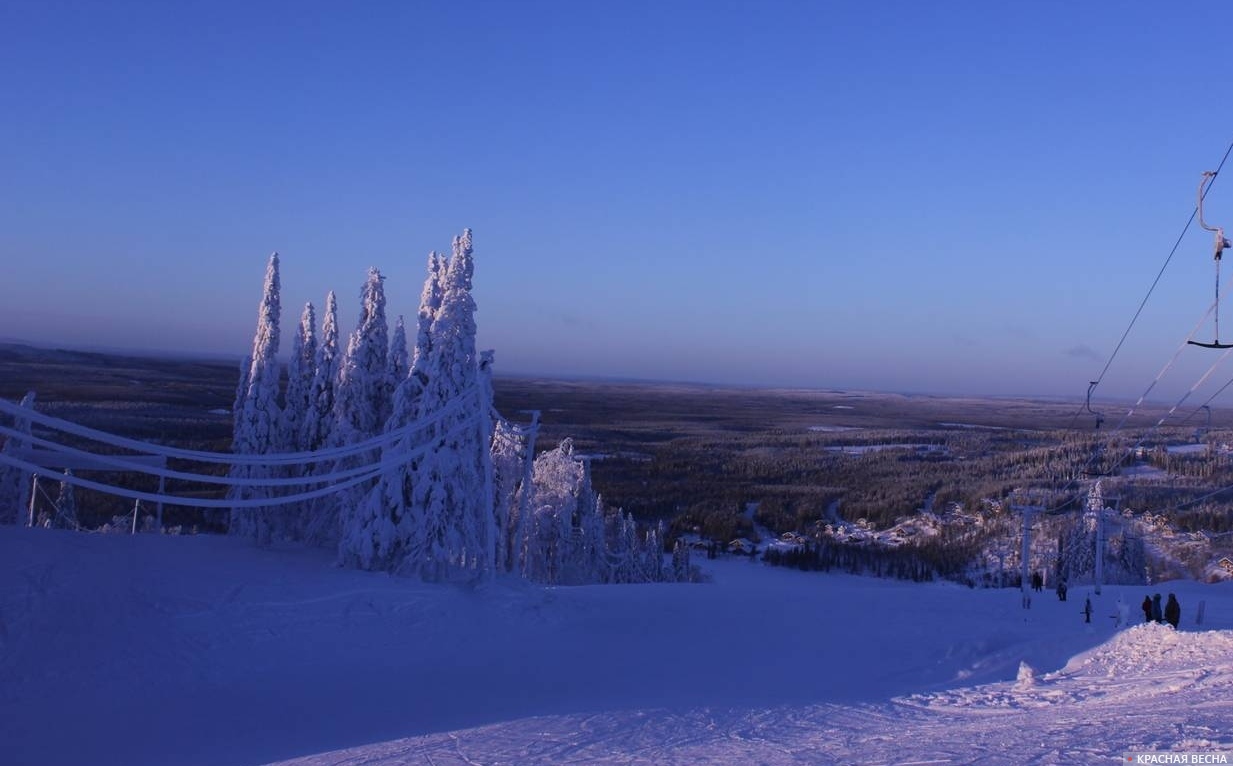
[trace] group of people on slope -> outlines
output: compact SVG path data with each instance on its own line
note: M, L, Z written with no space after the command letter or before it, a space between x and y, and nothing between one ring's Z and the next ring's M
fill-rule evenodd
M1180 621L1180 605L1173 593L1169 594L1167 602L1162 609L1161 602L1161 595L1158 593L1153 596L1147 596L1141 604L1145 617L1145 622L1154 622L1159 623L1168 622L1173 628L1177 629Z

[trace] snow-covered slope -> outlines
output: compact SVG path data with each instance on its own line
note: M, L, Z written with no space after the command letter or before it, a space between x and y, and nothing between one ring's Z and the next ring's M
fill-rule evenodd
M1106 762L1130 749L1233 749L1233 586L1170 582L1150 591L1176 592L1183 606L1182 632L1150 624L1117 631L1115 601L1123 594L1133 619L1148 588L1105 588L1090 626L1080 613L1088 589L1073 589L1067 603L1040 593L1029 611L1021 609L1018 593L771 569L744 559L708 562L715 582L699 585L674 584L548 588L504 580L475 589L425 585L384 575L333 568L331 555L301 548L258 551L232 538L111 536L0 527L0 762L20 764L252 764L291 759L293 763L756 762L774 763L941 762ZM1016 681L1024 661L1036 672L1032 681ZM1198 601L1206 601L1204 626L1194 625Z

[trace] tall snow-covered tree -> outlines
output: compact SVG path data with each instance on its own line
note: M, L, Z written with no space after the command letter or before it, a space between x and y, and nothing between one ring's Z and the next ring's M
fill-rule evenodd
M389 352L389 336L385 310L384 278L377 269L371 268L361 292L361 306L358 326L351 335L347 350L340 366L336 392L334 441L339 444L352 443L379 434L390 413L387 359Z
M494 506L495 522L500 534L494 564L498 572L509 572L514 568L518 553L519 490L523 480L526 442L519 432L507 421L498 420L495 425L491 449L494 480Z
M309 406L304 418L299 442L305 450L317 450L329 443L331 438L335 403L335 388L338 377L339 351L339 336L337 320L337 305L334 291L327 293L325 313L322 322L321 337L314 360L313 380L309 397Z
M421 361L417 339L416 372L424 375L424 389L420 398L419 417L434 416L462 396L474 397L474 403L443 419L437 430L432 451L413 467L411 507L422 515L423 542L412 553L422 574L427 578L487 576L492 570L493 540L488 539L492 509L491 485L488 472L491 432L484 432L489 423L486 416L491 400L485 400L475 343L475 304L471 293L474 264L470 229L453 241L453 251L442 278L440 306L427 334L429 349Z
M361 310L356 330L351 335L347 350L340 365L336 394L334 443L340 445L358 442L376 435L381 432L391 413L390 386L388 366L389 336L385 310L384 278L377 269L371 268L361 292ZM330 496L336 502L341 535L340 558L346 562L347 540L353 537L352 530L365 525L369 514L363 500L373 487L361 485ZM351 468L379 458L375 452L351 457L335 464L335 469Z
M311 408L317 352L316 321L314 305L310 302L304 307L297 333L293 339L292 349L287 368L288 377L283 410L283 427L282 446L285 451L304 451L310 448L306 444L307 430L305 426Z
M300 444L305 451L317 451L333 443L336 388L339 373L340 355L336 295L331 290L327 295L320 337L314 358L312 383L308 399L309 403L301 428ZM326 496L302 504L290 512L298 519L298 538L316 545L334 545L338 539L338 505L334 498ZM305 472L317 475L328 473L333 467L333 461L315 463L305 467Z
M9 522L20 526L28 523L28 509L33 478L31 473L15 467L0 466L0 522ZM4 442L3 453L13 456L29 447L28 443L17 437L10 437ZM30 435L31 424L29 419L16 416L13 426L14 430ZM36 393L29 391L20 402L20 407L33 411Z
M382 459L396 462L384 472L377 486L370 491L343 529L338 555L343 564L369 569L390 569L431 578L443 575L444 564L438 567L428 540L430 527L445 535L429 514L441 509L415 503L412 477L438 458L433 453L398 462L396 455L430 444L435 454L439 446L435 441L447 424L440 423L427 430L418 430L408 433L384 449ZM401 379L394 391L392 413L386 424L386 433L401 431L417 421L424 411L422 400L429 381L436 378L437 356L434 352L433 327L442 299L442 261L435 252L430 254L418 315L418 329L410 374Z
M575 573L577 561L575 554L574 521L578 508L580 491L583 483L585 470L583 463L575 457L572 439L566 438L557 448L543 452L535 458L533 478L535 504L527 546L525 571L530 579L550 584L576 583Z
M421 295L420 306L417 315L417 334L413 351L412 362L413 371L417 371L421 377L421 386L427 385L427 373L430 362L429 357L433 349L432 328L440 309L443 295L443 276L445 268L445 261L439 253L433 251L428 255L427 274Z
M410 356L407 343L407 337L404 317L398 314L390 341L390 347L387 362L387 374L389 390L389 395L392 402L392 394L395 389L410 372Z
M233 452L246 455L267 454L276 450L281 436L281 413L278 402L280 368L276 357L279 345L281 304L280 297L279 256L274 252L268 263L253 345L252 360L239 420L233 439ZM270 514L278 511L262 508L233 508L231 515L231 533L254 539L261 546L270 542L272 532ZM234 465L230 475L236 478L271 477L274 472L264 468ZM233 487L229 496L236 499L270 497L269 491L263 488Z

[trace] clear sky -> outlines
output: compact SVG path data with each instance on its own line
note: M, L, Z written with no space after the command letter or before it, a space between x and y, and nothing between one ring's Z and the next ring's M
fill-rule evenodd
M475 234L480 343L497 350L498 370L519 372L926 392L1081 395L1106 362L1188 218L1201 171L1216 167L1233 136L1228 83L1233 6L1227 3L1091 2L722 2L718 0L288 3L8 0L0 5L0 337L60 344L244 354L250 345L266 258L277 249L283 257L284 349L303 302L338 291L344 331L354 326L360 286L370 264L386 273L390 313L415 313L427 254L469 225ZM1192 229L1101 386L1100 395L1138 396L1213 301L1210 235ZM1184 391L1216 354L1189 349L1158 392ZM1207 218L1233 228L1232 177L1211 190Z

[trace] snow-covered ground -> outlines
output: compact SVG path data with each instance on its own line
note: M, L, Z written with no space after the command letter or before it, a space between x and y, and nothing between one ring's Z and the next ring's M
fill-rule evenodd
M0 527L0 764L172 764L631 763L1111 763L1133 750L1233 751L1233 584L1164 583L1153 587L1106 587L1089 626L1080 612L1090 588L1074 587L1066 603L1044 592L1024 611L1017 591L972 590L951 584L917 584L767 568L744 559L707 562L713 583L546 588L502 580L475 588L438 586L332 567L330 554L297 548L260 551L228 538L91 535ZM1182 632L1156 625L1114 626L1119 595L1135 623L1144 594L1176 592L1183 607ZM1194 625L1198 602L1205 602L1204 625Z

